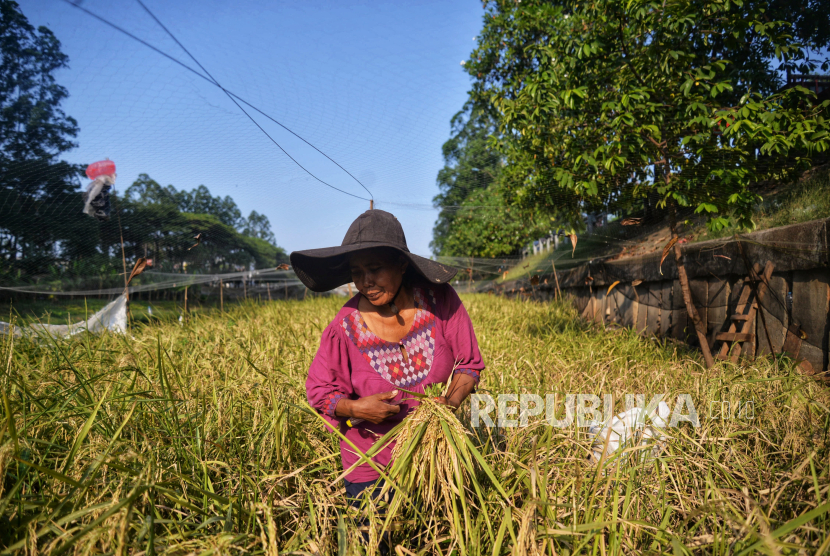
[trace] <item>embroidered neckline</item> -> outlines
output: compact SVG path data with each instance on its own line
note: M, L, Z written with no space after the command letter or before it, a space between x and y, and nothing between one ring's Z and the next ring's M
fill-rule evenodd
M419 289L415 288L413 290L413 299L417 309L415 317L412 322L409 329L404 337L398 342L389 341L379 337L378 335L371 331L362 314L359 310L355 310L358 316L358 323L360 327L364 329L366 333L372 335L380 342L386 344L395 346L404 345L406 340L407 340L414 330L418 321L419 317L424 310L424 304L422 296Z
M379 337L368 328L360 312L356 310L345 317L341 323L346 333L373 369L385 379L396 386L406 388L419 384L428 374L431 368L435 346L434 323L434 293L430 290L424 291L419 288L414 288L415 305L418 309L408 332L399 342L390 342ZM400 346L404 347L408 356L408 361L404 361ZM427 302L427 295L432 302Z

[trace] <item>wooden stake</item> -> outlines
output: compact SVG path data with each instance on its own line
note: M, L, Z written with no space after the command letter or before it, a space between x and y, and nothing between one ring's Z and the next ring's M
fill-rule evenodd
M243 279L243 284L244 298L247 299L247 282L244 276Z
M187 309L188 296L188 288L186 285L184 292L184 312L186 315L188 308Z
M351 283L347 283L349 295L350 298L353 297L353 291L352 293Z
M124 275L125 285L124 294L126 298L128 325L131 320L131 312L129 303L128 276L126 269L126 261L122 227L121 225L120 212L116 206L116 211L118 218L120 237L120 243L122 254L122 266Z
M128 275L127 276L123 233L120 216L120 211L117 204L117 199L114 191L113 190L112 199L116 211L120 235L120 242L122 254L122 262L125 284L125 289L124 294L126 297L128 327L131 320L131 312L129 304Z
M267 290L269 302L272 301L271 296L270 287L270 283L267 283Z
M370 200L370 210L373 210L373 200Z
M305 300L308 290L307 286L304 291L303 300Z
M707 336L706 326L702 321L692 301L688 278L684 264L682 260L682 252L679 244L675 241L674 248L674 252L684 303L686 307L688 315L692 318L704 358L705 364L707 368L711 368L715 363L710 351ZM672 234L673 239L677 237L676 233L673 229Z
M220 278L219 284L220 292L220 311L224 312L223 311L223 282Z
M123 232L121 229L120 214L119 212L118 216L120 236L120 242L122 254L122 265L124 274L125 286L125 295L129 301L128 280L128 274L126 270L126 264L124 243L123 236Z
M555 261L553 258L551 259L556 286L556 299L559 299L561 295L561 292L558 280L558 276L555 267Z

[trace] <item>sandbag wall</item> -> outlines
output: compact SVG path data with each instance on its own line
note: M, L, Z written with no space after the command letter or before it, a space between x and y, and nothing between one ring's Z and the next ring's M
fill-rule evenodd
M716 334L728 330L744 284L748 279L747 264L763 268L768 261L774 263L774 271L752 329L756 339L742 344L743 354L750 357L772 351L779 354L787 340L790 324L798 325L799 342L797 357L808 361L816 373L827 372L830 365L830 262L828 251L830 240L830 218L762 231L722 240L682 245L693 301L702 320L707 323L707 336L710 347L714 346ZM672 252L660 267L660 255L618 261L596 260L572 269L560 271L557 276L562 293L572 299L583 317L603 323L614 323L634 328L643 335L675 338L696 345L698 341L684 303L674 257ZM550 274L537 279L508 282L492 288L497 292L508 296L543 300L552 299L556 293L556 279Z

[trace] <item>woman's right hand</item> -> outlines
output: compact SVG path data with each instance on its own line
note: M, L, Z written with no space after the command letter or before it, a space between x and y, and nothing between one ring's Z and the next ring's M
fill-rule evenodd
M400 405L394 405L387 402L399 395L397 390L392 391L376 394L355 400L351 400L344 398L339 401L335 409L336 415L353 419L362 419L377 424L381 423L386 419L400 412Z

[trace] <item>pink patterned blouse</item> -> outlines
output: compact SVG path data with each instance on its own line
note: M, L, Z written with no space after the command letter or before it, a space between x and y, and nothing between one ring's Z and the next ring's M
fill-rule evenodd
M426 385L446 382L453 371L470 375L478 382L480 373L484 367L470 318L452 286L427 284L413 288L417 312L410 330L399 343L385 341L370 331L358 310L359 294L346 303L323 333L319 349L311 365L306 383L308 402L336 427L363 453L418 405L418 401L404 391L389 402L401 405L401 412L377 425L364 421L351 429L335 415L335 408L340 398L356 399L401 388L423 394ZM367 464L362 464L345 477L352 482L363 482L377 479L379 474ZM341 440L341 457L345 470L360 458L347 443ZM382 468L390 462L392 446L388 446L372 459ZM404 347L409 358L405 362L400 347Z

